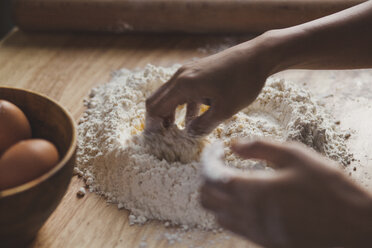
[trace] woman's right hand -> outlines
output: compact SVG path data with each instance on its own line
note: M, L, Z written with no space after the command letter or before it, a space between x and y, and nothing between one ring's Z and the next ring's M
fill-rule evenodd
M254 101L264 85L265 80L269 75L271 67L266 61L271 61L264 56L265 51L261 46L260 38L257 38L236 46L214 55L186 64L179 69L168 82L163 85L147 99L146 104L147 112L146 129L150 130L160 126L166 127L174 122L175 109L178 105L187 104L186 125L188 132L193 135L205 135L211 132L217 125ZM202 115L198 117L200 104L210 105L210 108Z
M166 127L174 121L174 113L177 106L187 102L188 108L186 122L189 133L196 135L203 135L209 133L220 123L251 103L256 97L262 88L267 77L276 72L287 69L351 69L372 67L371 49L372 37L370 30L372 23L372 1L367 1L356 6L323 18L289 28L270 31L254 39L216 54L185 65L178 70L172 78L155 92L146 102L147 109L146 128L148 130L164 126ZM202 103L211 105L209 110L198 118L198 106Z

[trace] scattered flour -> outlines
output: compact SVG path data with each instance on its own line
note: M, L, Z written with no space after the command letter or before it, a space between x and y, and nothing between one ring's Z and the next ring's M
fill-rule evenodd
M127 208L130 212L130 224L141 224L150 219L165 220L167 225L183 225L208 229L217 228L214 216L202 209L198 202L199 194L198 190L202 181L199 157L203 144L190 152L173 152L173 148L183 150L171 139L157 137L149 139L171 147L169 153L164 154L164 149L154 149L154 144L150 142L147 136L143 134L145 118L145 99L156 89L170 78L180 65L165 68L149 65L143 70L130 71L125 69L116 72L110 82L93 89L85 103L87 109L79 124L79 137L76 173L84 178L89 190L105 196L109 201L118 204L118 208ZM229 148L232 139L251 137L268 137L279 141L296 140L305 144L326 156L344 165L349 164L352 157L345 144L345 133L340 131L333 118L325 112L324 108L316 103L307 91L280 79L269 78L262 92L254 103L217 127L213 132L205 138L206 143L220 141L223 145L224 158L228 166L241 170L269 169L264 163L250 160L243 160L232 154ZM185 107L178 107L176 123L180 130L173 126L176 137L184 135L183 131Z
M86 192L85 188L84 187L80 187L80 188L77 193L77 197L80 197L81 198L85 196Z
M139 248L147 248L148 246L147 247L147 242L145 241L141 241L139 245Z

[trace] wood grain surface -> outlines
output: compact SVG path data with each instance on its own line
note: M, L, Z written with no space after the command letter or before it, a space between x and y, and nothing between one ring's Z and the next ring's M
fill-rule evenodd
M49 34L27 34L16 30L0 43L0 84L20 87L34 90L45 94L56 100L68 109L77 121L84 110L83 99L88 93L91 87L107 82L112 71L125 67L130 69L144 66L148 63L166 66L176 63L183 63L197 57L202 57L240 41L247 39L247 37L200 36L168 35L159 36L133 35L107 35ZM79 178L73 177L72 182L60 205L41 229L31 247L202 247L258 247L227 232L219 233L197 231L190 231L183 234L180 241L169 242L165 236L177 232L174 228L166 228L163 224L153 221L143 226L129 226L127 210L118 210L115 205L108 204L105 200L93 193L88 193L84 198L77 198L76 193L83 184ZM372 93L370 86L372 79L371 70L357 70L353 71L289 71L277 75L290 79L304 87L310 89L341 122L341 127L353 129L349 144L357 160L344 171L363 186L370 188L371 174L370 165L371 153L368 148L372 146L372 130L369 125L372 114Z
M363 2L363 0L228 0L144 0L138 1L134 0L14 0L14 15L16 24L24 30L54 30L97 31L118 33L139 32L176 32L199 33L232 33L261 32L271 29L287 27L306 22L341 10Z

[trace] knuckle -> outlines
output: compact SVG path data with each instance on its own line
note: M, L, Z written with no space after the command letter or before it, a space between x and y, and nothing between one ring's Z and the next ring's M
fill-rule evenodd
M195 62L191 61L192 62L187 62L180 67L179 70L180 71L182 72L185 71L191 70L194 66Z
M198 77L199 73L200 70L194 67L195 66L187 65L183 65L179 70L179 79L185 81L192 81L196 79Z
M184 65L182 65L177 71L177 73L181 73L187 70L188 69L188 65L186 64Z
M181 80L185 78L185 74L186 75L189 73L190 69L189 67L184 65L185 66L180 67L177 71L176 74L177 76L177 80Z
M189 84L193 82L196 78L197 77L193 74L195 73L189 72L184 72L181 74L180 75L178 79L181 84Z

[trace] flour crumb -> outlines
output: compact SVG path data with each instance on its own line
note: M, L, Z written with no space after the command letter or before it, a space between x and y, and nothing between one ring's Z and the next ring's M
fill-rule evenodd
M163 221L165 226L180 226L210 230L219 228L214 216L202 208L199 202L199 188L202 182L202 170L199 152L204 149L204 144L221 142L220 152L227 166L239 171L271 170L265 163L251 160L244 160L238 157L229 149L232 140L256 137L269 138L279 142L290 141L297 141L302 143L331 159L345 166L350 163L352 156L345 143L348 135L335 124L335 120L311 95L308 91L282 79L269 78L260 94L252 104L221 124L209 135L205 137L204 143L197 143L186 148L195 150L182 154L173 148L174 140L166 138L169 133L156 137L157 143L166 142L165 149L153 149L144 134L146 109L145 99L172 76L181 65L176 65L167 68L148 65L143 69L131 70L123 69L114 73L111 81L93 89L84 103L86 110L79 123L78 130L79 134L76 167L75 172L83 177L90 191L102 195L109 202L117 205L119 209L124 208L130 211L129 225L143 224L152 219ZM183 136L185 106L180 106L177 110L175 124L172 128L179 135ZM169 241L178 239L168 235Z
M83 172L81 171L76 167L74 167L73 171L73 175L77 175L78 177L82 177L83 176Z
M89 186L93 184L93 178L92 177L88 177L86 180L86 182L85 182L87 186Z
M136 216L132 214L130 215L129 216L129 225L140 224L142 225L143 224L147 221L147 218L146 217L139 215L141 216Z
M169 233L168 232L164 233L165 240L166 239L168 242L168 244L172 245L176 243L177 241L178 243L182 242L182 238L180 234L178 233Z
M85 196L86 192L85 188L84 187L80 187L80 188L77 193L77 197L81 198Z

